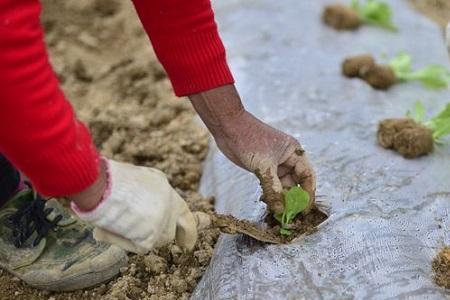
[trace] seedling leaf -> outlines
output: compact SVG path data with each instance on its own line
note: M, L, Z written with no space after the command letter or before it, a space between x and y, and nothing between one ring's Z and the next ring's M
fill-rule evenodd
M420 70L407 74L405 78L407 80L418 80L424 85L429 88L435 89L446 88L450 81L450 71L446 68L442 66L438 65L430 65Z
M393 69L397 79L402 80L406 80L405 75L409 74L411 72L411 68L412 60L411 56L405 52L402 52L398 54L387 64Z
M352 0L351 5L352 9L356 11L362 20L367 23L372 25L381 27L393 31L398 30L392 22L392 12L388 4L381 1L375 0L367 0L364 4L360 4L359 0Z
M424 120L426 110L422 102L418 101L415 104L415 114L414 118L416 122L422 123Z
M450 103L448 103L444 109L424 125L428 126L433 132L433 137L435 140L439 140L444 137L450 134Z
M438 65L430 65L420 70L416 71L411 71L411 66L412 60L410 55L404 52L401 52L388 63L394 72L398 80L407 81L417 80L427 87L434 89L446 88L450 82L450 71L446 68L442 66Z
M284 193L284 209L283 213L279 214L274 214L274 218L281 224L280 234L287 235L287 229L290 235L289 225L297 215L308 207L309 201L309 194L304 190L300 187L294 186Z
M441 139L448 135L450 135L450 103L447 104L443 110L434 117L428 121L424 123L425 108L419 100L415 105L415 116L414 118L417 122L422 123L427 127L431 129L433 133L433 138L435 142L441 144L446 143Z

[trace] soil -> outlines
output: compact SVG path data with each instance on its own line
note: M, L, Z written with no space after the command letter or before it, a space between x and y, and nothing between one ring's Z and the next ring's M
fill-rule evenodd
M397 80L394 72L391 67L383 65L376 65L371 68L367 70L367 71L362 77L362 79L375 89L386 90L396 83Z
M322 19L324 23L338 30L354 30L358 28L362 23L362 22L356 11L347 6L340 4L333 4L325 7L322 15Z
M433 270L435 274L435 277L434 277L436 284L445 288L450 289L450 247L444 247L436 256L433 261L432 266Z
M344 76L351 78L364 76L367 72L375 66L375 60L372 55L368 54L362 54L357 56L346 58L342 64L342 72Z
M390 87L397 82L397 80L394 71L389 66L383 65L377 65L374 58L369 54L363 54L361 55L354 56L345 59L342 64L342 72L344 76L351 78L357 77L362 79L365 81L375 89L386 90Z
M380 145L385 148L395 150L406 158L415 158L432 152L434 144L431 130L409 118L401 118L397 119L386 119L380 122L378 127L377 138Z
M310 234L316 231L318 225L324 222L329 217L317 208L313 208L306 216L301 214L294 219L291 229L292 233L288 236L280 235L280 225L271 213L265 219L265 224L257 224L244 220L239 220L229 215L225 215L215 214L213 217L213 226L220 229L221 232L229 234L235 234L240 233L251 237L262 242L274 244L281 244L288 243L305 234Z
M424 14L437 23L438 23L443 29L450 20L450 1L446 0L409 0L413 7L414 7L419 11Z

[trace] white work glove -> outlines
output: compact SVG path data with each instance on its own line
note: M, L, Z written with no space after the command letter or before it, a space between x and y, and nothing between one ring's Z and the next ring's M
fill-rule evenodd
M107 160L108 188L104 197L96 208L88 212L83 212L72 202L72 208L81 219L96 226L94 233L94 239L117 245L126 250L143 255L153 248L165 245L175 240L178 245L191 250L197 241L197 233L196 222L186 203L170 185L164 173L154 168L140 167L129 164Z

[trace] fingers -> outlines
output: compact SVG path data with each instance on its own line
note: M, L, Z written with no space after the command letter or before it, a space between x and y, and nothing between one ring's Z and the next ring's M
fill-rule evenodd
M179 214L176 223L176 229L175 240L178 246L182 247L188 250L192 250L196 244L197 238L197 223L196 219L189 209L185 201L174 191L176 199L175 204L179 210Z
M268 206L270 211L277 213L282 213L284 209L282 192L283 188L281 181L277 175L277 171L278 167L277 166L273 166L268 169L262 172L258 170L255 171L256 175L259 179L263 192L263 196L264 200Z
M307 191L310 196L310 204L308 208L304 213L308 213L310 209L314 207L315 205L316 180L316 176L314 171L308 160L305 155L302 155L297 162L295 166L295 173L298 179L298 184L306 191Z

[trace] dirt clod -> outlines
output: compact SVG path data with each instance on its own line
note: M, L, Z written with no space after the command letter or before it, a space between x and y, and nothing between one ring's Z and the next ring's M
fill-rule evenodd
M384 65L380 65L376 64L375 59L369 54L364 54L360 55L354 56L345 59L342 64L342 72L344 76L351 78L357 77L362 79L374 88L377 89L386 90L394 84L395 84L397 80L394 72L390 66Z
M351 78L356 77L360 77L364 76L367 72L375 66L375 60L372 55L368 54L359 55L345 59L342 65L342 71L343 75Z
M338 30L353 30L358 28L362 23L362 22L356 11L347 6L340 4L333 4L325 7L322 15L322 19L324 23Z
M406 158L415 158L432 152L434 143L431 130L409 118L401 118L399 119L387 119L380 122L378 127L377 138L380 145L385 148L394 150L398 152Z
M450 247L445 247L437 254L432 263L432 267L435 275L434 277L436 284L445 288L450 289Z
M396 83L396 77L394 72L391 67L383 65L376 65L369 69L368 69L362 77L363 81L364 80L375 89L386 90Z

